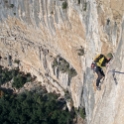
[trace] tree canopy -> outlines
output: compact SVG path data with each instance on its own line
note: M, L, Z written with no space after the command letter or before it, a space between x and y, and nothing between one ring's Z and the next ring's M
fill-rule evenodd
M72 124L72 121L74 117L74 114L73 114L66 109L67 110L63 110L64 105L65 107L65 102L64 104L57 100L58 96L52 93L44 94L40 94L32 92L28 92L21 94L17 95L13 95L5 94L0 98L0 123L3 124Z
M2 68L4 67L0 66L0 85L1 85L8 82L12 80L12 86L18 89L22 87L23 87L23 86L26 82L30 82L34 80L35 78L30 75L32 74L29 73L25 74L25 73L20 71L19 68L17 68L9 70L6 68Z

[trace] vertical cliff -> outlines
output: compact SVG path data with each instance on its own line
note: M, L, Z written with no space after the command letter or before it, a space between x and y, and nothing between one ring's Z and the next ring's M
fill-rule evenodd
M72 98L73 104L75 108L85 107L87 116L86 118L88 124L123 124L123 74L115 73L117 80L118 84L116 85L113 79L112 74L113 69L123 72L123 35L124 23L123 19L124 7L124 0L117 0L77 0L0 0L0 47L1 65L5 66L9 68L13 68L17 66L22 70L26 72L31 72L32 74L37 76L37 80L41 81L41 85L45 86L49 92L55 92L60 93L63 97L66 91L68 91ZM101 91L97 91L95 87L95 76L90 67L91 63L96 55L100 53L106 54L111 51L114 55L114 58L107 69L105 69L106 77L102 85ZM19 64L15 63L15 60L20 60ZM71 104L69 101L69 105L71 109Z

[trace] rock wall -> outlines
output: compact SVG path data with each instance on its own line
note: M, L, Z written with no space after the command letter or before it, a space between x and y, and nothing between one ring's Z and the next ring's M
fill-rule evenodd
M114 59L111 64L106 73L107 76L102 87L102 92L101 90L100 94L96 93L96 106L94 108L92 119L90 123L93 124L99 123L100 124L106 123L109 124L123 124L124 121L123 116L123 111L124 113L123 106L123 89L122 91L123 85L123 73L124 75L123 66L123 36L124 26L124 22L122 22L121 29L121 33L122 31L120 38L118 46L116 50L115 56ZM114 70L116 71L113 71Z
M87 0L0 0L0 45L1 65L11 68L18 66L22 70L26 72L30 72L34 75L36 75L41 84L45 86L49 92L55 92L59 93L63 96L67 89L71 95L74 107L80 107L85 106L87 117L87 124L123 124L123 78L123 74L116 74L118 85L115 85L112 75L110 70L114 69L118 71L123 71L123 34L124 34L123 30L124 26L123 17L124 0L91 0L93 1ZM95 76L91 70L90 65L96 55L100 53L106 54L111 51L114 53L114 59L110 64L109 68L105 69L106 73L106 78L102 86L102 91L96 91L95 84ZM15 60L20 60L19 64L15 63ZM73 72L77 72L75 75L71 76ZM56 63L53 62L56 60ZM61 63L66 62L63 64Z

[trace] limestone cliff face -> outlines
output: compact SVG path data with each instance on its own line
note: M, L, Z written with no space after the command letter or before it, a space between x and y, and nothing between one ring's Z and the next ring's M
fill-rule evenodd
M123 71L123 35L124 23L123 18L124 14L123 10L124 6L124 0L100 0L102 1L96 0L0 0L0 46L1 64L10 68L13 68L17 66L22 70L26 72L30 72L34 75L36 75L41 84L45 86L50 93L54 91L63 95L67 89L72 97L73 105L78 108L79 107L85 106L87 117L87 124L123 124L124 120L123 119L123 75L119 74L115 74L119 85L115 85L112 74L109 70L114 69L118 71ZM96 91L95 86L95 77L93 73L90 68L90 65L93 59L97 54L101 53L105 54L111 51L114 53L114 58L109 67L106 71L106 78L102 86L102 91ZM20 60L19 65L14 62L16 60ZM84 51L84 54L79 52Z

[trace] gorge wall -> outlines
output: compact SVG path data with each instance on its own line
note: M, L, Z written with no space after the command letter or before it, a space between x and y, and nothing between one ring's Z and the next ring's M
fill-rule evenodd
M55 92L61 94L63 97L67 90L71 95L74 107L85 107L86 111L87 118L87 124L123 124L124 120L123 118L124 114L123 95L123 74L115 73L118 84L116 85L113 79L112 75L111 70L115 69L115 70L123 72L123 63L124 59L123 54L124 45L123 41L124 37L123 35L124 25L124 0L53 0L0 0L0 53L1 59L0 64L6 67L11 68L18 66L21 70L25 72L29 72L33 75L37 76L37 80L41 82L41 85L45 86L49 92ZM113 52L114 58L106 70L106 77L103 84L102 83L101 91L97 91L95 87L95 76L90 67L91 63L96 55L100 53L106 54L109 52ZM71 107L72 102L68 100L68 105ZM20 61L19 63L15 63L16 59ZM66 2L66 5L62 4Z

